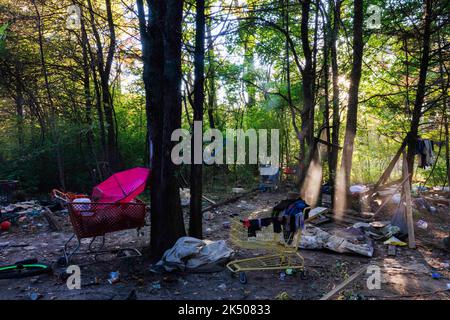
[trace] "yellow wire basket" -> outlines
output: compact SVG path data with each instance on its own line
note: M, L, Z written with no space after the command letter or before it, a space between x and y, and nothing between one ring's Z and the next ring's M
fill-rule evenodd
M275 233L272 224L266 227L261 227L261 230L255 232L256 236L249 236L248 230L239 217L233 217L230 222L230 239L233 245L239 248L253 250L263 250L271 254L258 256L253 258L241 259L235 260L227 264L227 268L234 274L239 274L239 279L241 283L247 283L246 271L283 270L290 269L300 271L301 276L304 277L305 268L304 267L304 259L298 251L298 247L301 239L301 227L294 232L287 232L283 227L283 231L279 233ZM303 209L303 214L310 210L310 207Z

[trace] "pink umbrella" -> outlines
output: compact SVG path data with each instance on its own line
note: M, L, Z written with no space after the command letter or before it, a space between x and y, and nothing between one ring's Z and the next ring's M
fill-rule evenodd
M120 172L114 174L93 188L92 195L93 201L105 203L106 202L118 202L127 203L133 200L145 190L146 183L151 171L147 168L138 167Z

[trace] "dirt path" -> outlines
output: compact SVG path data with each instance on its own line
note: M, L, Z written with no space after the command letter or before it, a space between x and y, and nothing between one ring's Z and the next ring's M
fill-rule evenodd
M450 291L444 291L450 275L447 268L442 268L442 263L448 262L449 257L439 249L421 245L419 240L418 250L400 249L395 257L387 257L387 249L380 243L376 244L374 257L370 258L355 255L339 254L326 251L302 250L307 270L307 278L303 280L297 275L287 276L284 280L280 280L278 271L248 272L248 283L244 285L226 269L220 272L200 274L178 273L162 275L149 272L149 264L144 257L121 259L105 256L106 262L87 265L81 268L82 288L78 290L68 290L65 281L56 275L64 269L58 269L55 275L43 275L31 278L0 280L0 299L30 299L32 292L38 293L41 299L126 299L135 294L140 299L274 299L281 293L286 292L291 299L318 299L362 266L375 264L381 267L381 290L369 290L366 285L367 273L362 275L332 299L380 299L384 297L395 299L450 299ZM66 215L57 218L64 228L62 232L48 232L46 224L33 232L16 228L0 234L0 263L5 264L28 258L37 257L41 262L52 263L60 256L63 243L71 235L71 228ZM211 240L228 239L229 229L224 228L223 223L229 220L229 214L237 213L243 216L250 215L263 215L285 196L279 193L258 193L254 195L214 210L212 219L204 221L204 236ZM107 241L108 249L122 246L144 248L149 238L149 227L145 227L143 236L138 237L135 230L119 232L108 236ZM121 283L109 284L107 280L111 271L119 271L121 275ZM236 248L236 258L254 257L262 252L250 252ZM72 263L81 265L93 262L92 257L86 256L77 256ZM444 278L437 280L432 279L431 274L433 266ZM336 224L330 223L320 227L326 230L337 228Z

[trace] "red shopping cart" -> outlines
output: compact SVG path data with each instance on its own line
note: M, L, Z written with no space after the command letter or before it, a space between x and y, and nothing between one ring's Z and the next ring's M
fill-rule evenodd
M65 193L58 190L53 190L53 196L58 199L62 200L65 204L69 212L69 218L75 233L66 241L63 248L64 256L64 261L67 265L74 254L78 253L81 246L81 239L88 238L92 238L89 244L88 253L103 253L102 249L105 243L105 234L130 229L141 229L145 224L145 219L147 211L146 204L135 198L144 191L150 171L145 168L135 168L114 174L109 178L95 187L94 187L91 198L84 194ZM92 245L98 237L102 237L101 247L96 251L92 250ZM76 238L77 243L74 249L70 250L69 247L70 242ZM126 250L134 251L137 255L141 255L137 249L133 249L127 248Z

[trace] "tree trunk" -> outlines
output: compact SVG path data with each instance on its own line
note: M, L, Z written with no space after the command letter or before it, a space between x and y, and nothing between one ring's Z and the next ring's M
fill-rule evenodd
M95 162L97 162L97 158L94 143L94 135L92 129L92 97L90 87L90 68L88 54L88 39L84 21L84 15L81 18L81 36L82 56L83 66L82 64L83 72L83 81L85 101L86 110L85 111L86 121L88 128L86 135L86 139L89 151L93 157Z
M410 182L411 184L414 172L414 162L415 152L418 136L419 125L422 114L422 106L424 101L426 80L427 73L429 62L430 44L432 13L432 0L424 0L424 29L423 34L422 55L420 64L419 77L417 89L410 127L410 131L407 154L407 162L410 175Z
M332 106L333 110L332 119L332 134L331 141L333 145L330 160L329 158L330 181L329 180L331 186L335 186L339 148L338 150L339 140L340 118L339 93L339 74L337 58L337 50L336 43L340 25L341 5L342 0L330 0L330 7L333 11L333 28L330 41L332 76L332 85L333 97ZM334 188L332 188L332 199L334 202Z
M178 0L154 1L148 1L149 19L147 24L143 0L137 0L139 22L141 37L144 68L143 74L146 96L147 125L153 150L150 154L152 167L151 182L151 251L153 258L158 258L175 243L178 238L185 235L184 223L181 208L179 192L179 184L177 180L177 168L171 160L171 151L174 144L171 140L172 131L181 127L181 25L183 2Z
M214 118L214 112L217 103L215 81L216 77L215 73L214 58L214 53L213 40L211 34L211 30L210 21L206 26L207 30L208 44L208 77L207 81L208 85L208 114L209 124L210 128L216 128L216 122Z
M23 145L24 141L23 124L23 111L24 100L22 84L21 80L22 78L22 69L19 62L15 63L16 81L16 94L15 98L16 106L17 126L17 130L19 150L21 152Z
M312 53L309 42L308 27L310 6L311 2L310 0L301 1L302 12L301 17L301 39L305 62L302 74L302 78L303 108L301 114L301 119L302 121L301 128L304 133L304 137L301 142L300 154L299 157L301 161L300 184L302 184L306 175L307 161L308 157L306 156L307 146L311 153L314 137L314 95L313 91L314 77L314 73L312 57Z
M37 17L38 39L41 66L43 75L44 75L44 80L47 97L48 102L50 110L50 128L51 132L52 142L55 146L55 150L56 154L58 171L59 181L60 187L65 191L65 184L64 167L63 160L59 143L59 136L57 132L56 117L56 112L50 87L43 46L43 37L41 15L37 6L35 0L31 0L35 9Z
M358 96L361 73L363 50L363 0L355 0L354 3L353 40L353 60L350 78L350 83L347 116L346 129L344 141L344 146L341 165L341 172L343 175L343 181L338 181L338 197L346 197L350 184L354 141L357 129L357 118ZM345 199L340 199L341 203L345 204Z
M203 0L196 0L196 24L195 47L194 66L195 70L194 95L194 122L197 121L202 125L203 121L204 87L204 66L205 50L204 46L205 38L205 6ZM196 139L192 139L192 147L190 187L190 195L191 193L190 207L189 235L196 238L202 239L202 161L200 164L195 162L196 151L200 151L202 154L202 148L195 148Z
M119 161L119 154L117 144L117 136L115 120L113 100L110 92L109 81L116 45L115 29L114 25L110 0L105 0L105 5L107 12L107 17L109 37L109 42L108 51L105 59L103 52L103 45L95 21L95 13L90 0L87 1L90 14L91 25L97 49L97 67L100 78L101 100L107 126L106 131L106 157L108 160L110 166L114 171L118 169Z

